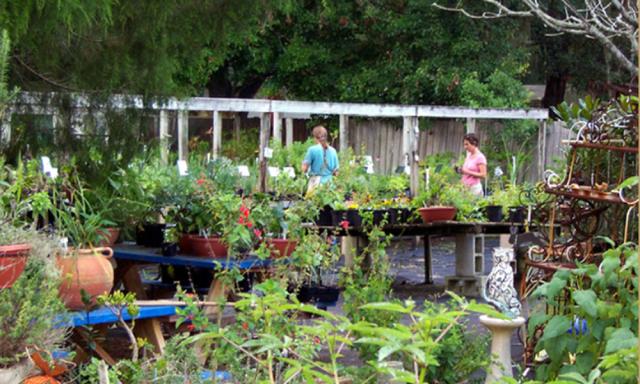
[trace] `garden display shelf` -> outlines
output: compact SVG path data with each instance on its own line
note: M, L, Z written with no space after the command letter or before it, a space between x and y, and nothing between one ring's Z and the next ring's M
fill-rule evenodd
M211 271L213 277L205 301L219 301L226 296L226 287L217 277L217 271L236 268L244 273L266 271L278 263L287 263L287 258L276 259L260 259L254 256L248 258L236 260L231 258L220 258L216 259L210 258L181 255L169 257L162 256L159 249L147 248L130 244L125 244L114 247L114 258L117 262L117 267L115 271L115 284L122 282L127 291L135 293L137 298L145 301L147 297L139 271L140 266L149 264L179 266L207 269ZM215 315L219 309L215 307L207 307L206 315Z
M546 187L544 191L550 194L564 196L577 199L595 201L619 204L625 204L625 202L621 199L617 193L594 190L590 187L586 186L574 186L572 187L568 187L552 188Z

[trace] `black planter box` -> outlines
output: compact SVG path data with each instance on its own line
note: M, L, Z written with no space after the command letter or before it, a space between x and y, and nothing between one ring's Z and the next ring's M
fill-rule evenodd
M335 287L320 286L316 285L310 286L302 286L299 291L297 296L300 302L309 303L334 303L338 300L340 292L339 288Z
M164 232L166 228L166 224L143 224L141 228L136 229L136 244L141 245L147 247L161 247L164 242Z

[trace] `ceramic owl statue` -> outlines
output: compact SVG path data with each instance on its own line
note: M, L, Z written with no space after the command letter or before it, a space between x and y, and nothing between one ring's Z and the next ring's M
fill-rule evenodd
M518 300L516 291L514 285L514 272L510 263L514 258L513 248L494 248L492 260L493 260L493 266L483 291L483 298L489 303L493 305L500 311L511 318L515 318L519 316L521 312L521 304Z

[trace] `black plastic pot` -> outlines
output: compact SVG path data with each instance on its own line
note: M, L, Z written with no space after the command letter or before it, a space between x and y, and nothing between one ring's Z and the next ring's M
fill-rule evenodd
M503 218L502 206L494 205L488 205L490 206L486 206L485 210L489 221L492 222L500 222L504 219Z
M384 209L378 209L373 211L373 224L376 225L380 225L387 216L387 223L389 222L388 217L388 210Z
M316 220L316 225L319 226L332 226L334 225L333 218L333 210L330 206L326 206L320 210L318 216Z
M349 209L345 211L346 215L345 219L349 222L349 226L354 227L361 227L362 225L362 218L359 211L356 209Z
M527 210L527 208L523 206L518 206L516 207L509 207L509 222L519 223L523 223L525 221Z
M161 247L164 242L164 231L166 227L166 224L143 224L141 228L136 229L136 244L148 247Z
M161 245L161 251L163 256L168 257L176 256L178 252L178 244L176 243L168 243L166 242Z

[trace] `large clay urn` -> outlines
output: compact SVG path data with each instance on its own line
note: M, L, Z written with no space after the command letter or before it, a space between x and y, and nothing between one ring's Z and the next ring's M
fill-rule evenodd
M74 310L84 309L85 305L82 300L82 291L86 292L86 295L91 298L92 303L97 296L110 293L114 283L114 272L113 267L109 260L113 254L113 250L107 246L102 248L84 249L70 249L68 254L64 257L58 257L57 261L58 265L61 270L61 284L59 289L60 297L68 308Z

